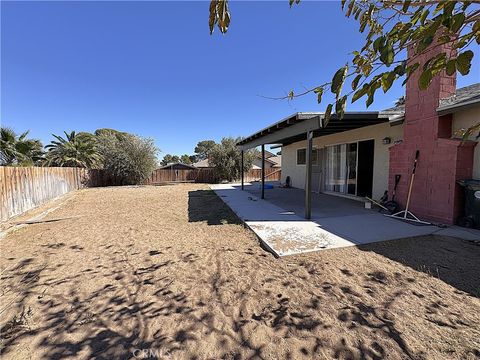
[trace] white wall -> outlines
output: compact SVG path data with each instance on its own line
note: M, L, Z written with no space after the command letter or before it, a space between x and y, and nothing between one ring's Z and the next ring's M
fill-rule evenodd
M452 132L454 135L457 130L469 128L471 126L479 122L480 122L480 106L475 107L455 113L453 117L452 128ZM480 144L477 144L474 151L474 157L473 178L480 179ZM470 140L475 141L476 133L470 137Z
M374 125L335 134L313 138L313 146L319 148L331 145L373 139L375 140L374 156L373 197L379 199L388 188L389 160L389 147L393 145L394 141L403 139L403 125L390 126L387 122L382 124ZM285 182L286 177L290 176L293 187L304 188L305 184L305 165L296 165L296 149L306 147L306 141L301 141L282 147L282 182ZM392 141L390 145L384 145L381 140L386 137L390 137Z

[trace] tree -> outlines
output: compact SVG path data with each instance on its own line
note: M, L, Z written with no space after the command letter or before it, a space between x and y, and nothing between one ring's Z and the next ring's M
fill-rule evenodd
M313 93L320 104L323 96L328 90L334 95L335 101L326 106L325 121L327 124L333 111L342 119L349 97L352 103L365 97L367 108L373 103L376 91L381 89L386 93L396 81L403 79L403 84L414 72L420 72L418 85L420 89L426 89L436 75L444 71L451 76L456 72L465 75L469 74L474 53L469 47L473 42L480 44L480 5L472 1L410 1L341 0L341 5L346 17L355 19L359 24L359 31L365 34L365 41L360 49L352 52L353 58L339 69L330 81L322 82L316 86L298 92L290 91L288 95L279 99L291 99ZM211 0L209 22L210 34L217 25L221 33L226 33L230 23L230 13L227 0ZM449 43L456 51L447 54L443 52L428 58L428 51L433 47ZM465 138L480 129L480 122L463 132ZM414 60L421 54L427 54L427 61L422 65ZM414 53L408 64L405 58L407 48L413 49ZM298 4L301 0L289 0L290 6ZM345 91L347 79L350 83L350 89Z
M189 155L187 154L185 154L180 157L180 162L184 164L187 164L188 165L192 163Z
M158 151L152 138L143 138L135 135L113 131L99 132L97 136L97 144L98 150L103 159L103 169L107 175L114 177L123 185L133 185L142 183L147 178L148 178L156 167L157 161L156 155Z
M176 163L180 162L180 158L176 155L166 154L163 158L160 165L165 166L172 163Z
M198 142L194 150L195 153L198 160L203 160L207 158L209 154L215 146L216 145L215 141L211 140L205 140Z
M74 131L70 132L71 133L64 132L65 138L58 135L52 134L57 141L51 141L51 143L45 147L48 151L46 155L46 160L44 165L49 166L72 167L93 168L98 167L101 163L101 158L97 150L94 137L90 134L78 134Z
M240 178L241 174L241 150L236 145L243 138L236 138L228 137L222 139L220 144L216 144L210 153L210 165L214 167L221 180L233 181ZM249 150L244 152L244 171L246 172L250 170L256 157L256 150Z
M30 166L42 159L43 155L43 146L40 140L27 138L29 131L26 131L19 135L16 134L13 129L6 127L0 127L0 165L6 166L11 165Z

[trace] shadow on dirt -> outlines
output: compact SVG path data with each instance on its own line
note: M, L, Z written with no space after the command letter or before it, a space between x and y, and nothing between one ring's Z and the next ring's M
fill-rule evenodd
M189 222L206 222L210 225L237 224L241 224L241 222L238 218L224 202L211 190L197 190L188 192L188 212Z

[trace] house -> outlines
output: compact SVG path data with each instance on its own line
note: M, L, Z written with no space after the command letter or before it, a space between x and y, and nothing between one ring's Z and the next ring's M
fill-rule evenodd
M179 170L188 170L195 169L195 167L194 166L181 163L177 162L178 163L171 163L164 166L162 166L157 169L161 170L159 169Z
M265 168L275 168L280 169L281 167L281 155L276 155L271 152L267 150L265 150ZM262 163L262 158L261 153L258 153L253 163L252 169L261 169Z
M346 112L342 120L333 115L328 124L324 125L324 114L319 112L300 112L289 116L240 141L237 145L243 150L268 144L282 144L282 183L289 177L293 187L307 189L305 202L306 218L310 217L310 191L316 191L339 196L358 198L367 196L379 199L387 189L391 197L394 189L396 176L400 175L395 199L404 208L406 204L409 185L415 155L418 149L419 157L409 208L417 217L452 225L463 212L463 191L457 183L459 179L480 178L480 147L475 137L463 142L457 134L457 130L471 126L480 121L480 83L456 90L456 78L443 73L435 77L427 90L418 90L418 72L409 78L406 84L405 105L381 111L362 111ZM453 51L446 45L441 45L418 57L421 63L441 52Z
M210 165L209 160L208 158L199 161L191 165L196 168L201 168L210 169L214 167Z
M281 169L281 155L276 155L268 151L265 151L265 167L270 168ZM196 168L213 168L210 163L208 159L204 159L192 164ZM262 159L261 154L258 154L252 165L252 169L261 169L261 165Z

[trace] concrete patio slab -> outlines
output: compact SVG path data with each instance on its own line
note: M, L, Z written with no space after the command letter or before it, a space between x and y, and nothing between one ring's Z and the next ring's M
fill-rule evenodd
M351 246L351 242L343 238L323 229L313 222L309 221L298 221L294 222L284 221L246 221L247 225L254 231L268 248L278 256L284 256L315 251L332 248Z
M303 217L303 205L304 191L300 189L285 189L276 187L267 191L265 200L260 199L260 184L245 183L245 191L240 190L240 184L214 184L209 186L246 224L259 238L263 244L277 256L283 256L381 241L432 234L451 236L469 240L480 240L480 231L456 227L442 228L431 225L416 225L387 217L373 210L364 209L363 203L349 199L323 194L313 194L313 204L312 221L306 221Z

